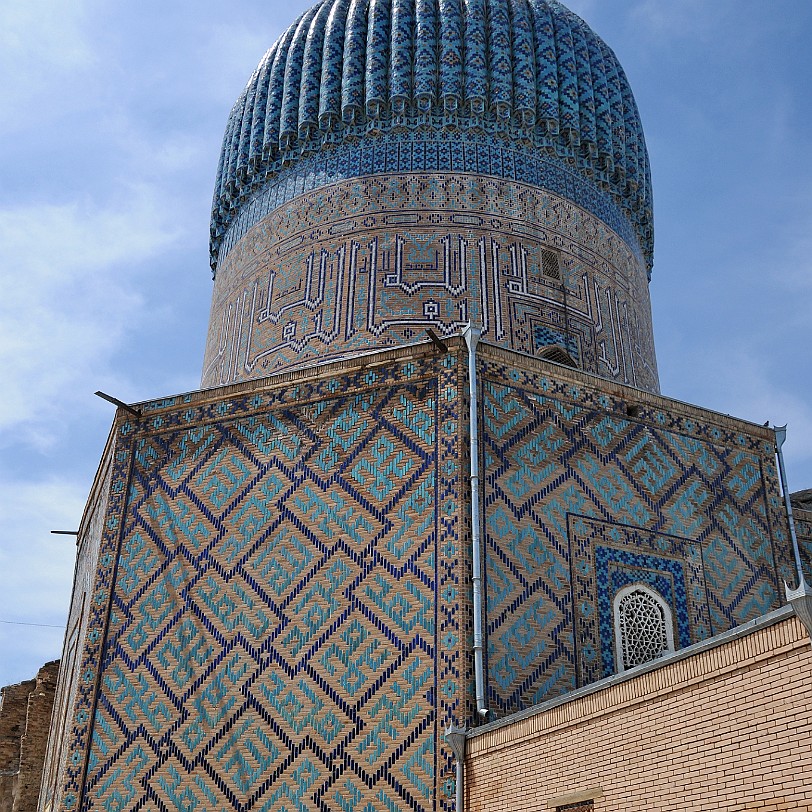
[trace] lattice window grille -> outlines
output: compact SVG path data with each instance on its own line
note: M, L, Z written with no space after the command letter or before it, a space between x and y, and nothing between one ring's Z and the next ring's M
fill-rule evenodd
M673 625L670 607L656 592L642 585L633 585L619 591L614 600L616 655L618 668L621 672L657 659L674 650Z
M542 269L543 275L549 278L557 280L561 280L560 261L560 255L555 251L547 249L542 249L541 253Z

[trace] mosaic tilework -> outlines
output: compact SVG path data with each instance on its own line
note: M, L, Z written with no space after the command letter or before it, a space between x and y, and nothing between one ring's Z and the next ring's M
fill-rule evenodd
M679 648L707 638L710 633L710 620L701 545L690 540L664 534L648 533L636 528L570 514L568 518L569 559L575 629L576 659L579 685L588 684L616 672L612 600L621 589L633 583L644 583L657 591L670 607L676 625L674 639Z
M292 25L268 51L233 108L226 129L216 182L212 218L212 257L216 261L220 243L233 218L260 187L299 160L344 144L380 144L382 153L405 133L418 141L450 133L484 136L488 141L531 148L571 167L574 174L616 200L651 266L652 240L652 199L648 158L638 111L626 78L612 51L581 20L558 2L513 3L446 0L440 4L407 0L374 3L322 0Z
M577 342L573 337L565 335L566 333L543 326L539 326L535 328L533 335L533 346L535 351L551 346L561 346L568 350L569 354L577 361L580 354Z
M76 755L75 744L78 731L69 727L74 722L73 711L81 688L83 700L88 696L87 662L79 659L88 645L96 642L98 630L89 628L89 623L98 616L88 612L92 595L98 601L98 593L94 591L94 580L99 564L99 554L102 538L110 529L104 525L108 517L108 501L112 492L111 485L113 454L109 444L105 449L80 527L71 603L67 619L64 646L61 658L57 693L55 698L47 751L43 771L39 805L41 809L58 809L66 772Z
M808 583L812 584L812 511L795 508L793 510L797 536L801 553L802 563L805 577Z
M697 409L691 410L628 390L595 390L580 378L550 372L528 360L509 366L498 352L489 348L481 366L486 559L489 702L498 714L512 712L614 673L611 603L614 592L636 579L657 589L670 604L677 620L675 638L683 646L756 618L783 602L780 578L792 579L792 561L778 493L773 444L765 431L744 423L734 424ZM629 417L623 391L638 406L634 417Z
M77 810L84 782L87 755L104 635L109 617L110 592L113 579L132 459L132 429L118 435L110 451L112 460L106 509L100 536L94 535L90 542L98 547L96 554L96 567L87 601L83 609L85 615L84 624L85 635L77 668L78 683L72 711L69 715L62 750L64 762L56 768L64 781L61 791L53 800L54 807L70 812Z
M453 760L438 735L447 724L464 722L470 712L462 682L460 503L457 358L451 353L439 359L420 358L270 390L258 389L210 401L202 393L146 405L141 421L119 424L106 533L101 544L94 614L82 667L85 690L77 704L62 809L397 809L449 809Z
M204 365L203 386L213 386L421 339L427 326L444 336L457 335L470 318L481 323L485 340L531 354L543 348L537 337L551 334L562 335L585 370L654 392L658 387L646 272L622 239L598 219L568 201L532 186L471 175L428 175L386 175L334 184L274 210L242 239L219 270L216 280ZM559 252L562 280L543 274L543 250Z
M642 264L643 258L637 237L627 217L612 197L574 170L566 162L539 151L515 146L509 147L494 142L493 138L473 135L429 139L399 132L383 142L374 140L337 148L328 153L309 156L286 168L243 203L220 240L216 242L217 254L213 259L214 272L223 265L231 251L247 232L274 210L300 196L340 181L383 174L430 173L440 172L453 174L472 173L532 185L575 203L599 219L620 236Z

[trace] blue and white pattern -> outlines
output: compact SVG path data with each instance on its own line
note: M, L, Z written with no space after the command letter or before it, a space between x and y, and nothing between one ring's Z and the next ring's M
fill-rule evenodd
M61 810L153 809L174 812L194 810L408 809L437 812L451 808L452 754L440 737L446 725L464 723L471 714L465 648L464 552L460 547L460 478L458 357L452 355L404 360L272 389L257 388L211 397L202 393L145 405L141 420L120 419L115 431L114 471L77 698L72 720Z
M436 141L438 137L484 138L506 148L525 148L555 166L567 168L618 206L650 270L653 244L650 171L640 117L626 78L612 50L579 18L554 0L348 0L322 0L295 22L268 51L230 113L215 188L212 219L212 263L216 270L222 242L232 222L264 186L316 152L330 156L336 147L349 142L350 152L407 138L417 143Z
M248 232L268 215L301 195L353 178L367 178L377 175L438 173L438 183L444 183L448 173L498 178L535 186L573 202L598 218L622 238L632 253L643 264L644 259L635 231L622 207L611 194L601 189L563 160L527 147L501 145L485 135L468 134L464 136L440 135L430 138L399 132L386 140L371 140L351 145L343 145L327 152L308 156L281 170L240 206L217 245L217 254L212 264L215 270L223 265L232 249Z
M484 448L485 560L489 689L489 705L497 714L514 712L616 673L612 600L620 590L635 582L653 588L672 609L675 643L681 648L752 620L781 605L784 579L793 582L793 563L778 494L773 442L767 429L730 421L696 409L690 414L646 400L630 415L620 393L607 393L586 380L548 374L514 357L511 362L482 364L482 440Z

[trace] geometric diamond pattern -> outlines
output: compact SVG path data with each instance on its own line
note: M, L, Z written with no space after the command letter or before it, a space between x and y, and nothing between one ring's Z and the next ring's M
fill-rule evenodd
M799 509L795 508L793 512L796 526L796 532L800 549L803 569L805 577L808 583L812 583L812 511Z
M751 620L780 605L779 577L792 582L792 564L780 515L772 444L760 429L682 406L667 414L644 401L631 418L622 399L563 372L553 378L530 360L509 365L488 357L481 360L484 479L485 566L490 707L500 714L517 711L616 672L612 599L626 584L648 584L670 604L676 622L675 642L682 647Z
M467 517L461 468L468 439L460 414L466 366L453 351L326 375L263 389L263 383L147 404L137 425L119 417L111 459L113 464L73 716L61 808L191 810L451 810L454 763L439 731L472 718L471 610ZM793 560L782 515L772 443L762 429L679 405L666 414L650 397L631 416L616 390L602 391L574 372L549 373L549 365L518 357L510 367L485 346L480 359L488 705L498 714L516 711L606 676L617 668L611 610L614 594L638 582L657 592L672 611L675 644L685 646L755 618L778 605L780 579L793 580ZM812 517L798 513L799 537L807 560Z
M109 588L109 614L104 647L84 652L89 674L100 673L98 692L78 701L96 704L85 774L79 749L62 808L104 809L151 808L163 810L236 809L451 809L446 786L453 771L453 755L438 738L443 726L469 718L462 661L466 640L460 629L460 597L452 586L461 581L457 358L449 355L319 381L206 402L162 403L160 417L118 427L117 476L124 497L108 515L106 542L119 562L114 577L106 556L98 574L101 622L108 617L102 596Z

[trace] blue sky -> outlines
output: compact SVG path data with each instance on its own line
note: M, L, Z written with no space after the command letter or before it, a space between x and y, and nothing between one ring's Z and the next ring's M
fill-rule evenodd
M5 385L0 417L0 686L32 677L43 662L60 656L74 564L74 542L49 530L77 528L114 411L91 393L100 388L130 402L198 387L211 292L207 250L209 210L222 133L231 106L264 52L308 2L196 1L126 3L95 0L7 0L0 9L0 354ZM655 266L651 290L662 391L666 395L758 422L789 423L787 459L791 490L812 487L812 137L812 2L801 0L573 0L569 4L615 49L629 77L641 110L653 168L655 204Z

